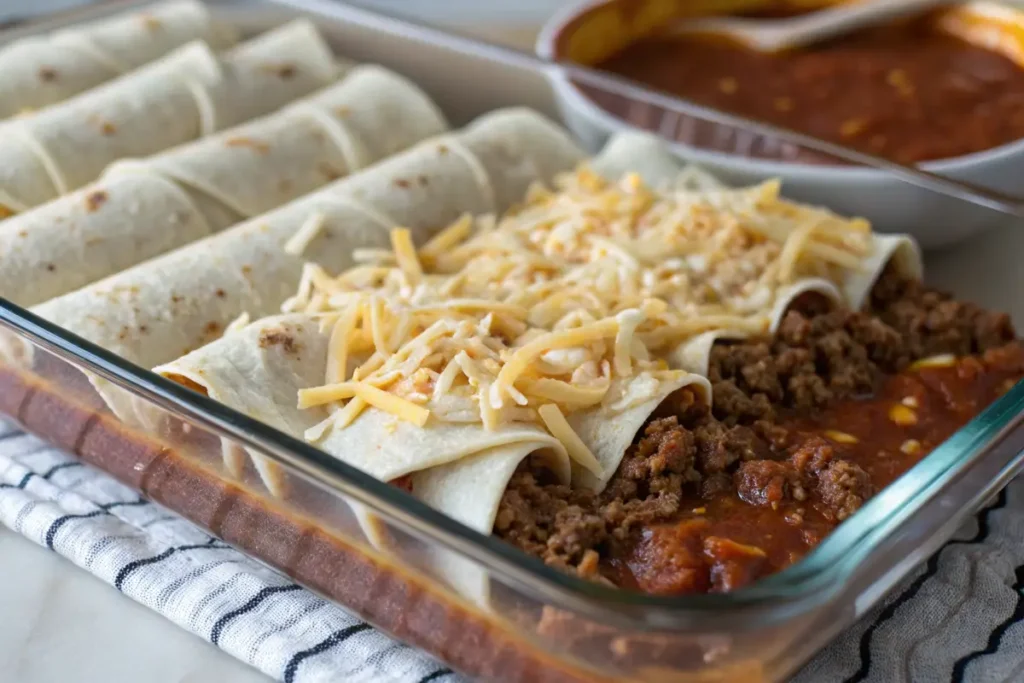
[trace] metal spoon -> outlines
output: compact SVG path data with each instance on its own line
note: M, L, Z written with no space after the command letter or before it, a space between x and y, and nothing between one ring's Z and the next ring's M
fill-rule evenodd
M841 35L865 27L903 16L918 14L943 5L953 4L954 0L859 0L785 19L757 19L733 17L716 17L680 22L672 31L677 34L686 33L714 34L726 36L754 50L765 52L774 52L808 45Z

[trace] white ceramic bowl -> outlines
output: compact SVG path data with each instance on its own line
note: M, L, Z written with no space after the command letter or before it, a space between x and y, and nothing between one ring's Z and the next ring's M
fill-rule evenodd
M796 200L826 206L842 214L866 217L878 231L910 233L925 249L943 247L965 240L1008 220L1004 214L911 185L884 171L871 168L832 166L759 159L696 148L677 142L666 142L679 157L701 166L730 184L748 184L774 177L781 178L786 195ZM1024 139L1013 143L965 156L922 163L921 169L1009 194L1024 196ZM633 126L599 106L555 66L549 72L562 116L568 127L591 149L597 149L613 133ZM568 7L547 22L537 39L536 50L541 57L551 60L562 58L555 52L558 40L569 23L590 9L606 4L606 0L588 0Z

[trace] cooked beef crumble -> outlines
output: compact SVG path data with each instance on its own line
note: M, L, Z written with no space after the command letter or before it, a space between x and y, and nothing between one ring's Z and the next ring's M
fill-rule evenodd
M815 436L791 434L778 424L788 415L808 414L840 400L870 395L884 376L899 372L915 360L941 354L978 354L1007 345L1016 338L1008 317L954 299L889 271L880 278L864 311L826 311L799 301L772 338L717 344L712 351L709 372L714 398L710 411L685 390L666 403L631 446L606 490L596 495L547 481L529 460L514 475L501 504L494 533L553 566L596 578L596 556L615 555L617 547L635 540L635 531L679 516L683 502L698 496L708 500L730 491L746 505L775 508L782 503L814 499L825 518L838 522L850 516L875 492L867 471L842 455L843 445Z

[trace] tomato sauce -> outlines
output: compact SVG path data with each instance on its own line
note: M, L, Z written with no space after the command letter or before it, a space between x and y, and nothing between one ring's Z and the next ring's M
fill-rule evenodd
M1024 138L1024 70L1011 59L940 32L931 16L863 31L823 44L775 55L761 53L706 37L654 37L635 43L597 66L698 103L784 127L907 164L964 155L1000 146ZM628 119L635 108L617 98L590 93L600 106Z
M743 486L736 474L737 486L711 497L694 494L679 508L687 511L673 522L645 528L625 551L606 560L605 573L617 584L657 594L731 591L799 561L842 521L834 505L826 505L807 466L816 459L849 461L859 466L869 477L870 494L881 490L913 466L1020 379L1024 361L1022 346L1014 344L985 355L984 361L972 356L937 366L920 367L889 377L877 393L869 398L841 401L814 416L793 416L779 422L787 434L778 448L781 462L801 475L759 489L765 496L755 501L743 500Z

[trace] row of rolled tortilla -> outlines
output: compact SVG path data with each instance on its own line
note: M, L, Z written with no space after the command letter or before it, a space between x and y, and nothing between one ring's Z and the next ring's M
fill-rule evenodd
M315 260L331 270L341 270L351 265L353 248L387 246L393 225L407 226L419 243L466 212L477 214L500 212L522 197L535 179L548 179L582 159L582 154L566 133L532 111L513 109L483 117L459 133L439 136L260 216L32 308L33 312L136 364L149 368L174 360L221 336L230 323L243 313L258 318L278 312L283 302L295 293L306 260ZM284 245L315 215L322 227L302 255L288 252ZM106 396L114 411L131 420L131 408L123 406L119 391ZM25 350L8 349L8 355L32 362Z
M96 179L114 160L147 156L268 113L335 80L339 71L332 52L309 20L297 20L218 55L208 43L196 40L134 71L29 116L0 124L0 214L17 214L61 196Z
M200 40L217 50L229 47L236 42L237 36L230 26L218 23L200 0L170 0L139 10L85 23L44 35L31 36L16 40L0 49L0 119L31 112L67 99L150 62L191 41Z
M146 159L115 163L99 181L0 223L0 296L20 306L34 306L273 209L447 129L443 115L426 94L402 76L374 64L348 68L341 80L271 115L171 149Z

